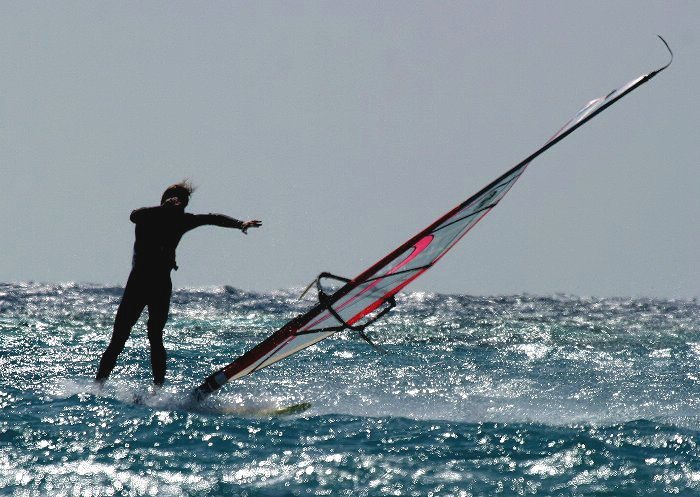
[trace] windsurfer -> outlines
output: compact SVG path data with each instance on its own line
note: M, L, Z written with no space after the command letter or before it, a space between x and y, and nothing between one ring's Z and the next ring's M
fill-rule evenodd
M132 268L115 318L111 340L101 358L96 376L96 383L104 384L116 364L117 358L123 349L131 331L144 309L148 307L147 331L151 350L151 362L154 385L159 386L164 383L166 368L166 353L163 343L163 332L168 316L172 287L170 271L177 268L175 256L176 247L185 233L200 226L209 225L240 229L246 235L248 229L260 227L262 223L258 220L241 221L221 214L193 214L184 212L194 188L186 181L167 187L163 194L159 206L139 208L131 213L130 219L135 225L135 238Z

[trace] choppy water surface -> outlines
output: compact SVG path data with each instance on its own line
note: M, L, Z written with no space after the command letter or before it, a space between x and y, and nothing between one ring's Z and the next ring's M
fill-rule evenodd
M390 353L381 356L351 334L341 334L268 369L231 384L197 410L182 407L183 395L206 375L248 349L311 304L295 300L298 292L248 293L229 288L184 289L175 293L165 342L169 353L168 387L142 404L133 403L133 396L147 394L151 378L144 324L139 322L107 387L101 393L90 384L99 357L107 343L121 288L76 285L0 284L0 494L21 496L178 495L235 496L342 495L352 496L603 495L700 495L700 308L695 301L518 296L482 297L412 293L401 296L398 308L371 332ZM276 418L221 414L221 409L280 406L309 400L314 406L302 415Z

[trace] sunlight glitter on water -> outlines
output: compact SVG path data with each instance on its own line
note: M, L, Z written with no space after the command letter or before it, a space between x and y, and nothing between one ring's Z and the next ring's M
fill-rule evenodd
M114 376L102 391L92 385L97 360L107 342L121 289L97 286L20 284L0 286L0 408L0 493L14 495L444 495L594 495L625 488L629 495L700 492L700 450L698 446L700 395L700 311L695 301L522 296L480 297L418 293L400 296L398 308L369 333L390 352L380 356L350 333L334 337L273 367L229 385L197 410L183 404L184 395L204 377L250 347L310 304L297 301L295 291L254 294L231 289L188 289L176 292L165 340L170 353L167 387L151 396L148 344L142 322L134 329ZM221 414L237 407L260 409L311 400L311 410L291 419Z

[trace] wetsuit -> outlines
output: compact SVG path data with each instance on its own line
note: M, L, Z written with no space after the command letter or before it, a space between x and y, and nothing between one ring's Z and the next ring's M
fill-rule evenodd
M151 361L154 383L160 385L164 382L166 367L166 352L163 345L163 330L167 320L172 289L170 274L172 269L177 270L175 255L176 248L184 233L200 226L209 225L242 229L244 222L221 214L196 214L185 213L183 209L169 206L157 206L138 209L132 212L130 218L135 225L135 238L132 268L115 318L112 338L101 359L96 377L97 381L102 382L108 378L129 336L131 329L139 318L145 307L149 307L147 327L151 351Z

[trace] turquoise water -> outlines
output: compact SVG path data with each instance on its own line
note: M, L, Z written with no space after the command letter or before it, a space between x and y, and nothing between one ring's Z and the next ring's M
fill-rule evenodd
M350 333L341 334L265 370L230 384L197 409L183 405L185 394L209 373L236 357L312 304L297 301L298 290L256 294L225 288L186 289L175 292L166 337L169 370L165 390L149 397L150 370L147 341L142 321L135 328L111 380L101 392L90 383L107 340L122 289L91 285L26 284L0 284L0 495L98 496L102 495L215 496L333 496L648 495L700 495L700 307L696 301L527 296L481 297L411 293L400 296L398 307L370 334L390 352L381 356ZM299 415L284 417L224 414L224 410L269 408L310 400L313 408Z

